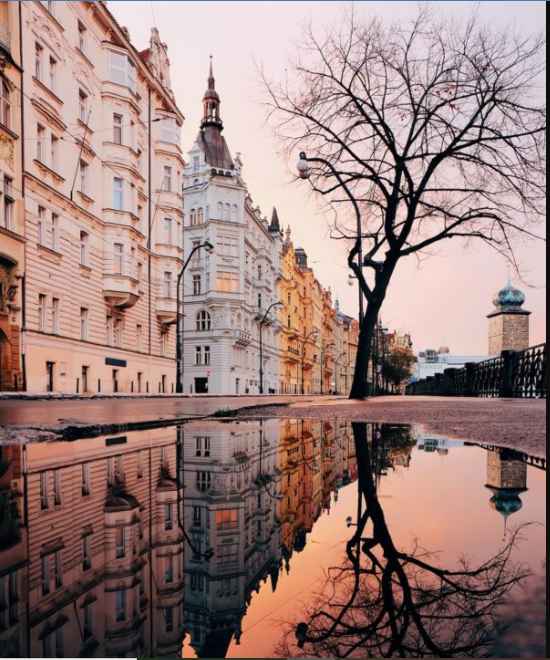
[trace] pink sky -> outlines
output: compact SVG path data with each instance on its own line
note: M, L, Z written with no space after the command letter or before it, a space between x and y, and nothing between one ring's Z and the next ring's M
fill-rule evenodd
M344 2L124 2L112 0L107 4L121 24L128 27L134 45L139 49L147 47L151 27L156 23L162 40L166 42L171 63L172 86L179 106L186 117L182 145L186 154L196 136L202 112L201 100L205 89L209 55L213 54L216 85L222 100L221 112L225 127L224 133L232 153L241 152L244 165L243 173L253 199L269 217L275 204L282 223L291 227L294 244L305 249L320 282L337 294L344 312L355 316L357 312L357 288L348 286L344 247L328 237L328 218L320 214L305 184L293 183L289 165L278 153L278 145L265 121L262 90L255 65L260 62L272 78L282 78L286 63L299 43L302 25L309 20L320 26L334 22L345 8ZM487 353L487 313L492 310L492 296L506 283L507 269L503 259L488 248L474 244L466 249L458 242L450 240L444 248L418 266L414 257L403 260L396 270L382 313L383 325L411 333L415 350L446 345L455 353L483 355ZM531 311L531 345L545 341L545 243L539 242L521 246L518 251L525 282L515 282L526 294L525 308ZM526 34L545 28L545 2L481 2L479 16L497 28L511 25ZM368 16L377 15L389 21L410 16L416 11L416 3L388 2L355 2L356 12ZM466 2L433 2L444 15L465 16L475 4Z

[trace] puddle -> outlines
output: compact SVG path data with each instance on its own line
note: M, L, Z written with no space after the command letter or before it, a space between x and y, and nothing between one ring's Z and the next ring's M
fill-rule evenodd
M450 657L543 657L545 641L546 461L517 452L426 434L404 425L276 419L260 421L194 421L183 425L73 441L3 445L0 463L0 657L135 657L139 655L197 657L425 656Z

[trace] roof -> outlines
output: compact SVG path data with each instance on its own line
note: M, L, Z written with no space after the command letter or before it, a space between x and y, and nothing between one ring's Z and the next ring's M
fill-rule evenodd
M206 162L213 168L222 169L234 169L234 164L227 144L218 127L212 125L208 125L200 129L197 141L204 153Z

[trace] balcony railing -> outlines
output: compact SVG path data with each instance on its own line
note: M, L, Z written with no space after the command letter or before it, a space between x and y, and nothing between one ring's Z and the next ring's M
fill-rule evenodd
M236 346L247 347L251 342L251 333L245 330L238 329L234 331L234 342Z

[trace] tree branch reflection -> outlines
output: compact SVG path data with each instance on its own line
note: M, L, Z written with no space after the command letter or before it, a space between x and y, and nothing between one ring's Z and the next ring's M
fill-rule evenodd
M373 458L377 452L369 447L366 423L352 423L357 456L359 501L355 532L346 545L347 559L340 567L330 568L323 595L315 601L322 604L308 610L305 621L288 630L278 649L278 654L293 657L303 656L362 657L482 657L487 655L498 631L497 611L512 587L529 575L526 569L510 563L510 555L519 538L522 527L517 529L498 553L475 567L463 558L452 571L436 564L434 554L422 550L418 545L408 552L399 549L394 542L377 493L376 482L377 467Z

